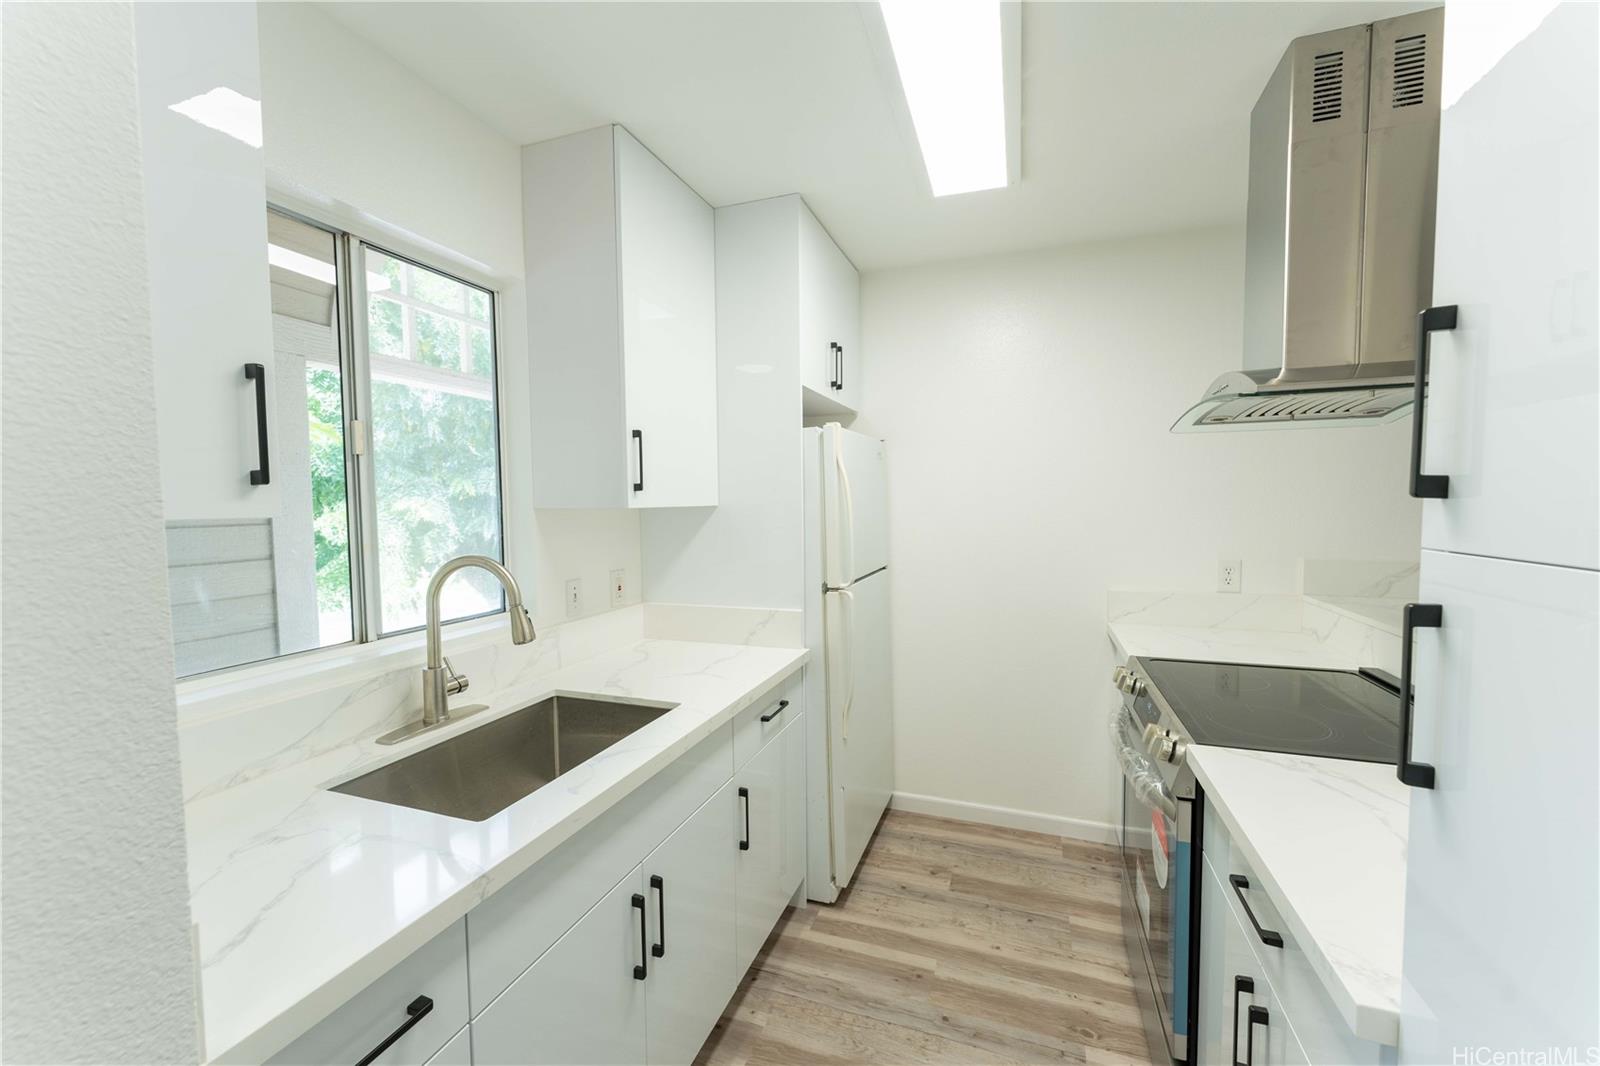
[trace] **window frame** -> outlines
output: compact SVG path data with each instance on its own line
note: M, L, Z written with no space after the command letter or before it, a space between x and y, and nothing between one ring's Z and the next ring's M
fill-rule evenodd
M392 243L375 240L343 222L327 220L269 195L263 207L321 230L334 238L337 330L339 348L349 546L351 640L288 653L179 678L179 682L262 668L294 659L371 646L420 633L426 624L390 631L383 631L380 568L377 535L377 505L372 443L372 377L365 316L367 310L366 253L370 250L487 293L490 301L491 390L496 450L497 515L499 526L499 563L511 557L511 532L508 515L507 421L503 412L502 325L503 286L488 278L475 276L455 265L441 266L408 250L396 250ZM506 613L504 593L497 609L445 620L444 625L471 624Z

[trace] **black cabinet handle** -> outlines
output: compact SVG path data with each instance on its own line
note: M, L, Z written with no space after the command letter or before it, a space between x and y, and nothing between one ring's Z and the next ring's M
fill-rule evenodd
M1279 948L1285 946L1281 933L1271 930L1263 929L1250 907L1244 895L1244 890L1250 887L1249 879L1239 874L1230 874L1228 879L1255 932L1264 944Z
M432 999L425 995L419 995L406 1008L407 1019L386 1038L358 1062L356 1066L368 1066L405 1034L433 1009L434 1004Z
M830 389L837 389L838 385L838 370L839 366L838 355L838 346L836 342L829 341L830 380L829 385Z
M638 476L632 487L634 492L641 492L644 488L644 452L642 430L635 429L631 431L631 436L637 443Z
M1233 1066L1247 1066L1238 1058L1238 1041L1237 1024L1239 1017L1239 1002L1242 994L1254 994L1254 983L1252 978L1240 975L1236 975L1234 982L1232 1017L1233 1030L1231 1055Z
M750 796L748 788L740 786L737 791L739 798L743 801L744 809L744 837L739 843L739 850L748 851L750 847Z
M1414 702L1412 687L1413 636L1416 628L1439 628L1442 623L1442 605L1426 603L1407 603L1403 610L1401 658L1401 674L1399 686L1400 713L1399 722L1399 748L1397 775L1401 782L1412 787L1430 789L1435 788L1435 768L1428 764L1414 762L1411 758L1412 725Z
M648 936L647 932L646 903L645 898L642 894L634 893L631 898L631 906L639 912L640 942L640 950L641 962L633 967L633 977L637 980L645 980L648 974L647 965L647 960L649 956L647 945Z
M261 363L245 363L244 368L245 379L255 381L255 401L258 443L258 468L250 472L249 479L252 485L270 485L270 473L266 381L264 367Z
M657 958L665 957L665 920L664 897L664 879L658 875L650 875L650 887L657 892L658 910L658 922L659 930L657 943L651 946L651 955Z
M1415 348L1414 401L1410 480L1410 495L1415 498L1448 498L1448 475L1421 473L1426 385L1429 361L1429 337L1433 331L1456 329L1458 305L1443 305L1426 309L1418 313Z
M789 705L788 699L780 699L773 710L759 717L760 723L767 723L778 717Z
M1269 1024L1269 1013L1266 1007L1253 1005L1248 1008L1247 1017L1247 1027L1246 1058L1243 1066L1253 1066L1254 1029L1258 1024L1266 1028Z
M837 362L838 364L836 389L841 391L845 388L844 371L844 350L842 345L837 345Z

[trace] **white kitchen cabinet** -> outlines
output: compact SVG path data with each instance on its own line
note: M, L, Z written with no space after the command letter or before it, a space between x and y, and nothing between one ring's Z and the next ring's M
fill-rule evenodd
M425 1066L472 1066L472 1056L470 1027L464 1027L452 1038L431 1058L426 1062Z
M718 496L714 215L705 202L623 128L610 125L523 148L524 221L531 392L530 402L536 507L661 507L714 506Z
M374 1062L384 1066L421 1065L440 1052L464 1028L468 1019L465 923L458 920L270 1059L269 1066L308 1066L359 1061L403 1026L405 1031Z
M805 205L800 202L798 211L799 255L799 354L804 401L809 413L830 414L835 406L859 411L860 294L858 272Z
M783 882L792 893L800 887L806 876L808 799L805 755L807 739L803 711L785 729L781 738L784 745L785 785L783 808L784 859Z
M738 972L747 970L804 878L806 801L804 771L804 723L798 714L733 776L739 799L737 831L740 844L738 855Z
M797 194L717 209L718 340L725 360L737 371L766 375L776 372L799 389L804 416L850 418L859 410L862 393L859 278L858 273Z
M647 988L652 960L649 956L647 904L643 871L637 866L472 1022L473 1062L481 1064L639 1064L647 1061Z
M1600 640L1600 577L1595 572L1423 550L1419 599L1439 606L1438 628L1417 628L1414 637L1412 759L1434 767L1434 787L1411 790L1400 1037L1401 1062L1450 1062L1453 1048L1587 1048L1600 1046L1600 970L1594 946L1600 942L1600 877L1594 843L1600 836L1600 796L1593 765L1600 742L1600 695L1594 663Z
M1445 9L1445 39L1480 43L1444 51L1433 301L1458 307L1456 327L1432 333L1426 406L1413 415L1424 420L1423 471L1448 476L1447 497L1423 503L1424 548L1589 568L1600 567L1600 360L1597 345L1597 128L1597 37L1600 14L1591 4L1558 4L1530 34L1515 5L1452 5Z
M651 939L649 976L647 980L648 1060L651 1064L691 1063L734 992L741 969L735 969L735 844L730 829L736 794L730 781L668 837L644 862Z
M138 57L139 101L149 261L151 319L163 502L168 520L266 519L277 513L277 484L252 484L251 472L260 468L255 383L244 376L247 363L274 370L267 255L266 183L259 114L261 95L255 7L249 3L139 4L132 11ZM264 373L268 412L274 411L275 376Z

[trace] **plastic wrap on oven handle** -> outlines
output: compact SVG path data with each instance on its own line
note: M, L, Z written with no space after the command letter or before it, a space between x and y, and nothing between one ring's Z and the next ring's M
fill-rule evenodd
M1109 718L1108 728L1121 771L1135 797L1144 805L1160 811L1170 818L1177 818L1177 805L1151 760L1127 742L1125 728L1133 724L1127 707L1119 705Z

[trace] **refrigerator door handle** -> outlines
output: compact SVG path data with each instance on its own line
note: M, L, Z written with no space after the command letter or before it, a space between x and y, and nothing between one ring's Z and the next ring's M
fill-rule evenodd
M836 433L833 442L835 464L842 496L843 510L843 520L840 525L839 545L840 562L844 564L838 576L840 585L846 585L857 577L854 566L853 540L854 532L854 510L848 473L839 439Z
M841 649L845 673L845 699L841 714L842 733L841 738L843 743L848 744L850 720L855 690L855 679L853 655L853 593L848 589L839 589L836 594L840 597L841 617Z

